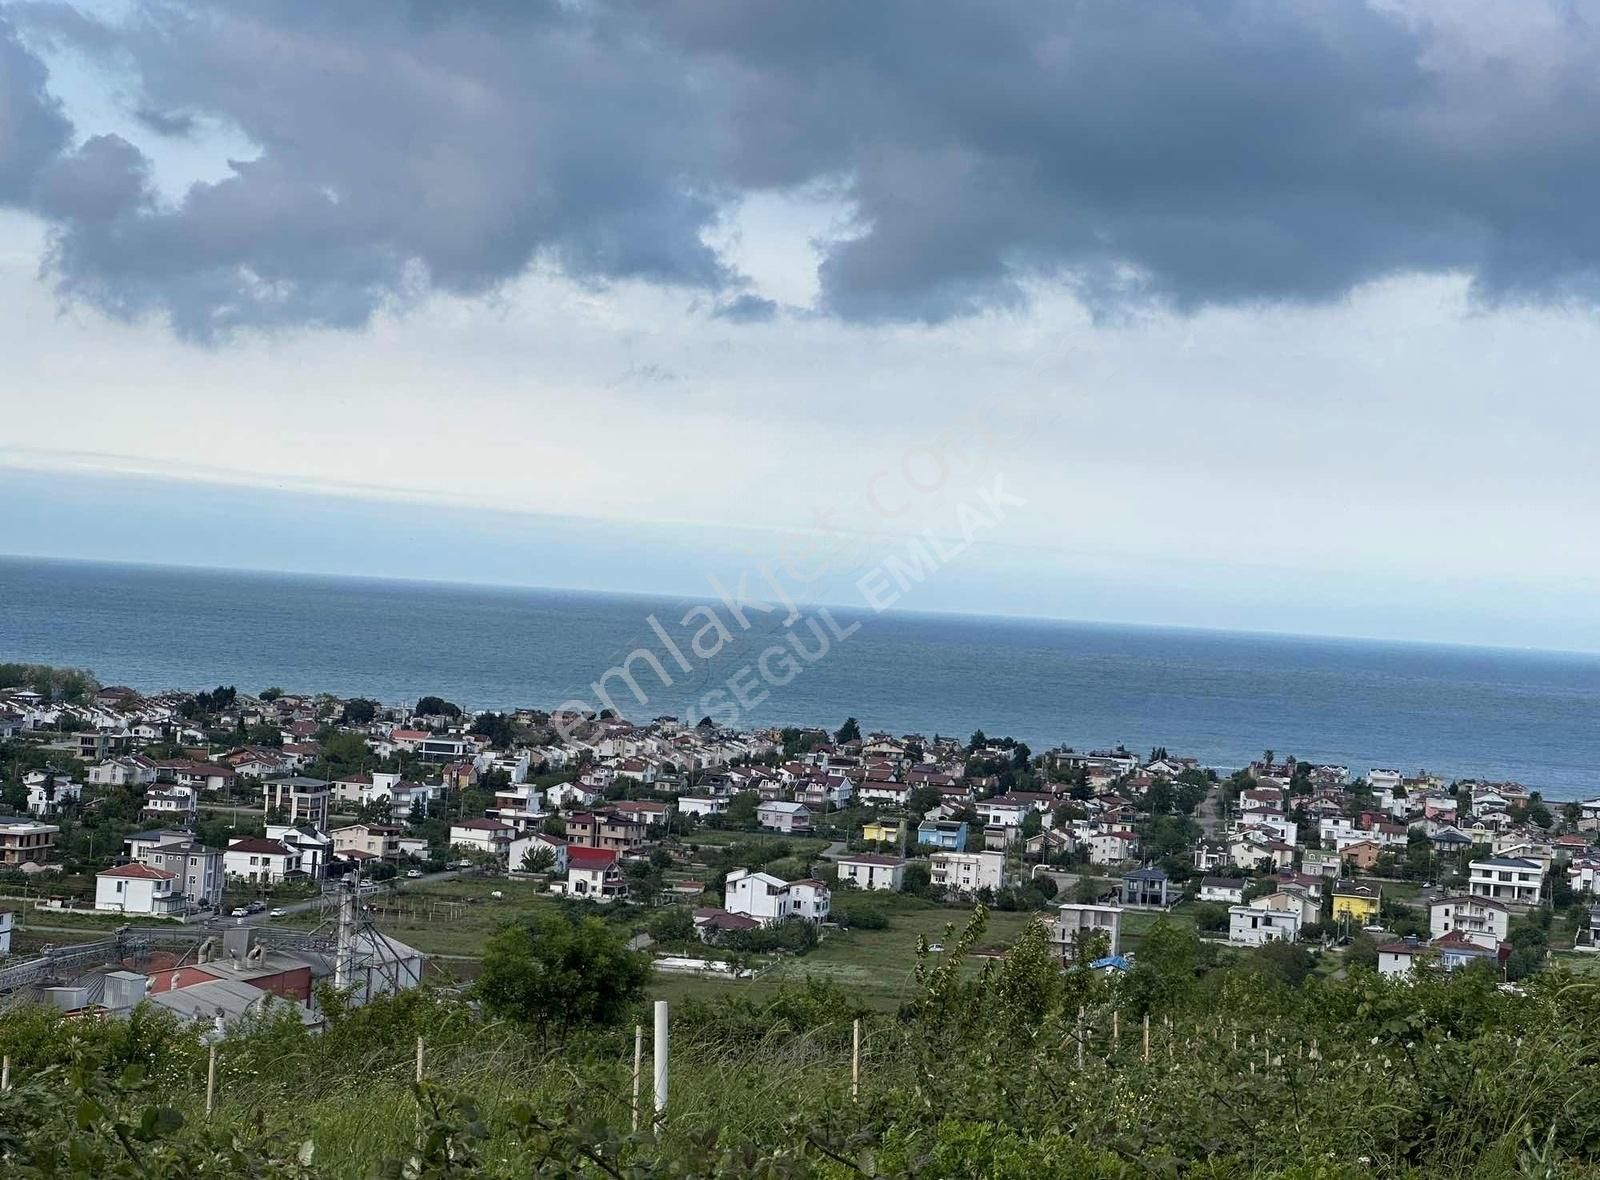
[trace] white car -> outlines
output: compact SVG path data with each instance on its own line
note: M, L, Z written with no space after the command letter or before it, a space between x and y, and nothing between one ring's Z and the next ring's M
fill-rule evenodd
M279 918L286 917L289 912L285 909L280 907L278 908L273 908L270 912L269 917L274 918Z
M418 868L412 868L407 870L405 876L408 878L415 879L423 877L424 875L423 871Z
M235 918L242 918L248 916L249 912L247 908L243 907L236 907L231 912L231 916Z

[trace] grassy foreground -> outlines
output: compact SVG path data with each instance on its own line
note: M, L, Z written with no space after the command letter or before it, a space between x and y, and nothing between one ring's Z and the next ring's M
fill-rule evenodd
M1512 992L1475 969L1395 984L1363 971L1288 985L1263 954L1220 958L1180 925L1159 922L1143 933L1138 967L1115 981L1055 964L1037 926L1023 928L1004 961L973 955L997 936L981 916L940 955L917 959L906 1001L891 1014L820 978L738 997L673 1005L671 1100L660 1134L631 1132L632 1020L597 1029L532 1011L490 1020L460 995L421 991L347 1012L334 1002L328 1032L313 1037L292 1018L260 1017L219 1044L218 1109L205 1119L207 1050L197 1035L145 1010L128 1021L69 1021L43 1009L0 1013L0 1046L13 1060L18 1087L0 1097L0 1175L345 1177L718 1176L1134 1177L1594 1176L1600 1121L1594 1078L1600 1061L1600 987L1555 967ZM852 1025L860 1018L864 1035L860 1095L850 1095ZM413 1085L417 1037L426 1044L425 1084Z

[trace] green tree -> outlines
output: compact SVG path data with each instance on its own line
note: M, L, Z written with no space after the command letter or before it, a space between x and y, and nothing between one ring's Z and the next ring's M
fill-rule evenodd
M461 709L453 703L434 695L430 695L420 698L414 711L417 715L426 716L441 716L456 718L461 716Z
M931 867L927 861L919 859L907 862L902 879L902 892L914 896L926 896L931 883Z
M376 717L379 706L378 702L363 698L354 698L345 702L341 715L341 723L348 725L366 725L371 723Z
M560 913L536 913L492 936L486 944L475 993L491 1014L549 1032L590 1025L610 1026L621 1023L631 1007L641 999L652 968L648 956L627 949L624 934L592 916L574 919Z
M861 740L861 731L856 718L852 716L847 718L843 725L836 731L835 740L838 744Z
M544 844L535 844L526 851L519 866L519 872L531 874L546 874L552 871L556 865L555 850Z

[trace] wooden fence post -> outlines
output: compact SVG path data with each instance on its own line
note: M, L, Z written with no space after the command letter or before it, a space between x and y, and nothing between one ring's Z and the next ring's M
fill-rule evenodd
M1085 1013L1085 1008L1081 1004L1078 1012L1077 1033L1077 1065L1080 1071L1083 1067L1085 1047L1085 1029L1084 1025Z
M424 1038L419 1034L416 1039L415 1054L415 1081L420 1084L424 1078Z
M1150 1057L1150 1024L1148 1011L1143 1015L1142 1026L1142 1061L1147 1065Z
M640 1121L640 1094L642 1066L643 1032L642 1023L636 1023L635 1030L631 1098L631 1123L632 1131L638 1133Z
M215 1100L217 1065L217 1049L215 1043L209 1046L205 1114L208 1119L213 1115Z
M850 1101L857 1102L861 1097L861 1017L856 1017L850 1027Z
M1113 1055L1119 1049L1120 1041L1119 1011L1113 1008L1112 1019L1112 1049Z
M853 1020L852 1033L851 1097L853 1101L857 1101L859 1097L860 1073L861 1019L858 1017Z

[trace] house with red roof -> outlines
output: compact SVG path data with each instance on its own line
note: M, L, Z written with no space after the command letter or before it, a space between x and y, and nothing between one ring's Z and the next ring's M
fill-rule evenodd
M184 895L176 886L176 875L172 872L135 862L101 871L96 876L95 910L154 917L180 916L187 908Z
M617 850L570 845L567 849L567 871L566 892L569 897L584 898L599 901L608 901L627 896L627 886L620 867Z

